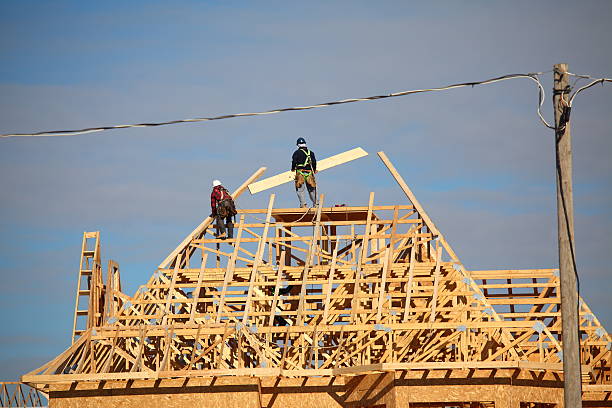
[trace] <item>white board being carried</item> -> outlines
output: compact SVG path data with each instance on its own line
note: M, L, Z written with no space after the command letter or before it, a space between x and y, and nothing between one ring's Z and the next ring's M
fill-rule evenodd
M317 171L319 172L356 159L367 156L368 154L365 150L360 147L356 148L318 161L317 162ZM252 195L268 189L294 180L295 172L291 171L287 171L248 185L249 190Z

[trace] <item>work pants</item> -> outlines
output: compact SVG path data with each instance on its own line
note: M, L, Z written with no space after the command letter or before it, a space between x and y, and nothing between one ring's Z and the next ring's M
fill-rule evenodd
M232 237L233 239L233 231L234 225L232 221L232 216L228 216L224 218L221 217L217 215L216 220L218 236L224 234L226 230L226 226L227 228L227 237L231 239Z
M314 177L314 174L310 173L306 179L301 173L297 172L296 174L295 185L300 205L300 207L306 207L306 202L305 191L308 190L309 195L311 202L312 200L313 207L317 205L316 188L316 181Z

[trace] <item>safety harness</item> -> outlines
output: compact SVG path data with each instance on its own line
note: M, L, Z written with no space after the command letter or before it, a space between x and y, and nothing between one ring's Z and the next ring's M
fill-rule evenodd
M229 216L235 216L237 212L235 206L233 199L229 193L224 187L220 186L219 190L221 191L221 198L218 200L216 210L217 208L217 214L222 218Z
M312 172L312 169L311 152L308 148L304 152L306 156L306 158L303 164L297 164L296 167L296 172L300 174L306 179L311 176ZM310 166L310 170L305 169L305 168L308 164Z

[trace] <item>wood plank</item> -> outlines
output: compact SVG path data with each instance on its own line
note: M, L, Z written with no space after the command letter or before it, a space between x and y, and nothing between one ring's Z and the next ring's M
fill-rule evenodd
M334 275L336 267L336 262L338 250L338 245L335 245L333 252L332 259L329 271L328 280L325 297L324 304L324 311L322 320L322 324L327 324L327 322L331 300L331 295L334 282Z
M239 226L236 240L234 244L234 250L231 256L226 269L220 298L217 310L217 323L221 322L220 321L221 315L220 311L224 310L223 309L226 296L227 287L229 283L233 281L233 277L235 266L236 260L238 257L238 249L240 245L242 234L244 222L244 215L240 215Z
M382 363L367 365L329 369L303 369L291 370L275 368L247 368L192 370L151 372L125 373L71 374L43 375L25 375L20 379L25 383L33 384L56 383L70 383L74 381L96 381L150 379L196 377L235 376L256 376L260 377L297 376L322 376L356 374L377 371L416 370L441 370L492 369L507 369L522 368L531 370L562 371L562 363L547 363L524 361L494 361L488 362L469 361L465 362L434 362L412 363ZM611 387L609 384L586 385L585 391L609 391Z
M200 293L202 286L202 282L205 272L205 267L208 255L209 254L203 251L202 257L201 266L200 270L198 274L198 280L196 285L192 293L192 305L190 313L189 323L193 323L197 307L198 302L200 297Z
M364 260L367 255L369 241L367 239L370 229L372 215L374 202L374 192L370 192L367 216L364 239L363 238L361 251L355 270L355 281L353 293L354 295L351 305L351 323L355 323L361 308L361 303L359 299L361 280L363 272L362 267Z
M391 252L391 248L387 247L385 250L385 255L383 261L384 262L383 267L381 281L379 287L379 292L377 309L376 320L379 323L381 323L382 317L382 306L385 300L385 290L387 275L389 267L389 261Z
M423 220L425 224L434 235L440 235L440 233L435 225L419 202L416 197L401 176L397 171L384 152L380 151L378 155L410 201L417 211L419 215Z
M250 312L251 301L256 277L257 277L259 264L261 263L264 251L268 238L267 236L270 223L271 213L274 204L275 194L271 194L269 201L264 230L261 237L253 267L251 271L250 284L249 282L247 298L242 319L242 323L246 325L248 321L249 312Z
M533 329L533 321L492 321L467 321L462 324L467 328L481 329L492 328L508 328L514 330ZM384 326L397 331L415 330L457 329L457 322L451 321L447 322L437 321L432 324L430 323L411 322L403 323L388 323ZM350 325L322 325L318 326L320 332L338 332L343 329L345 332L354 331L368 331L375 330L375 324L362 324ZM198 325L175 325L175 334L183 336L188 335L193 336ZM116 327L110 328L99 328L96 334L91 337L95 340L105 340L115 334ZM260 327L257 333L285 333L288 327L282 326L275 326L271 327ZM118 337L134 337L139 335L139 331L132 326L124 328L119 331ZM218 325L202 327L202 333L207 335L214 334L223 334L223 330L221 326ZM160 326L148 326L147 336L157 337L165 335L164 329ZM309 333L313 331L314 327L310 326L289 326L290 333Z
M194 229L160 264L158 268L165 268L173 261L174 261L179 252L180 252L186 248L192 240L198 238L208 227L212 223L213 219L212 217L208 217L203 220L201 224ZM249 184L256 180L264 173L266 169L265 167L261 167L255 172L239 187L233 192L231 194L234 200L235 200L242 194Z
M301 288L298 305L297 318L297 325L303 325L303 314L305 306L306 284L308 273L314 258L314 254L320 234L321 210L325 196L322 193L319 198L319 203L316 214L316 221L314 227L314 234L311 241L306 262L305 262L302 274Z
M165 304L163 314L164 315L162 323L163 325L167 325L167 319L166 315L169 314L171 304L171 300L173 299L175 287L179 269L179 265L181 261L181 254L179 254L172 276L171 281L165 301Z
M356 159L367 156L369 154L360 147L354 149L320 160L317 161L317 171L319 172ZM254 183L249 184L248 188L251 194L255 194L262 191L293 181L295 176L295 171L287 171Z
M274 291L274 295L272 303L269 317L269 321L268 325L273 327L274 323L274 318L276 311L279 294L281 281L286 260L286 253L284 249L280 253L276 281Z
M410 314L410 305L412 293L412 288L414 276L414 269L416 252L416 248L414 245L412 249L411 249L409 266L408 271L408 280L406 284L404 310L402 322L408 322Z
M418 201L415 196L402 177L397 171L384 152L380 151L378 155L394 178L413 205L420 216L431 232L439 238L440 242L450 257L452 261L456 262L463 276L470 278L469 272L465 269L454 251L443 235L439 231L433 222ZM470 279L470 285L477 293L481 290L472 279ZM506 342L510 342L514 339L509 335L503 332L503 336ZM493 308L492 317L496 320L502 320ZM478 300L486 307L490 306L486 299ZM518 354L514 356L518 358Z
M441 246L438 246L436 252L437 252L436 257L436 264L434 274L434 287L433 291L431 311L430 318L430 322L435 322L437 304L438 302L438 295L440 276L440 267L442 248Z

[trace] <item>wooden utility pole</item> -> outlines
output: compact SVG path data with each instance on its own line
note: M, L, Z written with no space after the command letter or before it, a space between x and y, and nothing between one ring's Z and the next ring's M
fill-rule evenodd
M580 347L578 320L578 293L575 256L573 212L572 171L572 157L570 127L570 108L568 104L570 91L568 69L568 64L555 64L554 69L553 103L555 122L556 165L558 221L558 238L561 302L562 332L564 383L564 403L566 408L582 408Z

